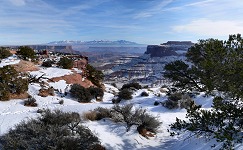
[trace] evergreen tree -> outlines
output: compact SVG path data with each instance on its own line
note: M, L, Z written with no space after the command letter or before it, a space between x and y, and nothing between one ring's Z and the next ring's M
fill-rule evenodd
M170 126L174 129L183 129L192 131L196 134L214 136L219 142L223 142L223 149L232 149L235 142L242 142L243 113L243 102L242 104L243 93L243 40L240 34L235 35L230 35L228 41L223 41L215 39L201 40L189 49L186 55L188 63L180 61L171 62L165 66L165 77L171 79L174 85L180 89L186 89L186 91L202 91L215 96L212 110L203 110L193 104L191 106L187 111L187 115L188 121L177 119L175 123Z
M0 68L0 100L9 100L10 96L10 94L20 94L26 92L28 89L28 83L27 79L21 77L19 73L14 69L14 67L7 65L9 66L5 66L2 68Z
M175 86L181 88L188 90L206 91L206 92L210 93L214 90L227 93L229 95L234 98L243 97L243 91L242 93L243 85L243 50L243 41L240 34L236 35L230 35L228 41L222 41L215 39L201 40L189 49L186 55L188 63L182 61L178 61L172 62L166 65L165 68L166 71L164 77L171 79Z
M73 66L73 60L66 57L63 57L63 59L62 57L58 63L58 65L65 69L71 69Z
M3 47L0 47L0 59L3 59L8 57L12 55L10 52L10 51Z
M86 68L87 72L87 78L95 85L100 88L101 87L101 83L104 77L104 73L103 75L102 71L95 69L92 65L88 64L87 64Z
M92 97L89 90L78 84L73 84L71 87L70 92L72 97L76 98L78 101L79 102L90 102L92 98Z
M33 49L28 46L20 46L19 49L19 51L17 51L17 55L20 55L24 60L31 59L35 58L35 53Z

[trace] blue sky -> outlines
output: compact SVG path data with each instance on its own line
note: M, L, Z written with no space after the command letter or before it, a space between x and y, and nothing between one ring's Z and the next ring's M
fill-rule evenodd
M83 41L96 40L127 40L145 44L159 44L171 40L190 40L196 43L199 39L216 38L226 40L229 34L243 33L243 0L238 0L234 1L230 0L0 0L0 45L13 44L35 44L46 43L51 41L66 40L79 40Z

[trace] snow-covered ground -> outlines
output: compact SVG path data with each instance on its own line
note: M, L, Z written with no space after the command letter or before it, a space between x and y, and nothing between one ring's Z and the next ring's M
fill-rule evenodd
M214 140L209 140L202 137L197 138L195 137L187 139L190 133L185 133L178 136L171 137L167 129L169 129L169 125L175 121L176 117L184 120L186 113L186 109L178 109L170 110L160 105L154 107L154 102L157 101L161 102L167 99L165 93L161 93L160 88L151 88L149 89L142 89L134 92L132 100L122 102L122 104L129 103L133 103L135 107L141 107L145 109L150 113L159 118L162 123L156 136L147 139L138 134L135 127L132 127L130 131L126 132L125 124L118 124L106 119L98 121L85 121L83 124L89 128L99 137L102 144L109 150L137 150L135 149L144 150L196 150L219 149L219 146L211 148L213 144L220 145ZM63 97L56 91L55 96L41 97L37 95L40 88L39 84L30 84L29 87L28 93L34 97L37 101L38 107L25 107L22 99L6 101L0 101L0 135L9 132L7 131L23 120L27 120L30 118L36 118L40 115L37 112L38 109L45 109L47 108L53 110L57 109L69 112L77 112L81 115L85 112L98 107L104 107L109 108L113 106L112 101L114 97L113 93L119 92L117 88L106 84L106 91L102 102L97 102L94 100L90 103L80 103L76 101L69 96ZM39 76L43 74L48 78L61 76L72 73L70 70L55 68L48 68L46 69L42 69L38 71L31 72L30 74ZM204 97L202 93L195 98L197 104L201 104L203 108L210 108L212 104L212 97ZM56 89L64 89L67 85L63 79L58 82L48 83ZM144 91L149 93L149 97L141 97L140 94ZM60 99L64 100L64 104L62 105L58 103ZM243 145L238 145L238 150L243 149ZM156 96L160 93L160 97Z
M20 58L19 60L16 55L13 55L9 57L1 60L0 67L5 67L3 66L9 65L18 64L20 62Z

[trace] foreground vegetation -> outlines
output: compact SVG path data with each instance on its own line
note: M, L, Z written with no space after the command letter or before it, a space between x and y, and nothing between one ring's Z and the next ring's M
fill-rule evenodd
M214 96L213 105L213 110L204 110L199 108L202 106L197 106L193 104L187 110L187 115L188 121L178 119L175 123L171 125L172 129L187 130L194 132L197 135L203 135L216 138L219 142L223 142L222 149L230 149L234 148L234 144L238 142L242 142L243 134L242 132L243 128L243 104L242 100L243 96L243 46L243 40L240 34L235 35L230 35L228 41L223 41L215 39L201 40L189 49L186 55L188 63L179 60L168 64L165 67L165 77L170 79L177 90L185 93L198 91L199 92L204 92L208 95Z
M32 119L26 122L22 122L13 129L12 129L6 134L0 137L0 142L4 149L63 149L78 150L82 150L86 149L93 150L97 149L104 150L105 148L101 146L99 140L89 129L82 125L81 126L81 121L80 117L78 113L65 113L57 110L53 112L49 110L45 110L42 115L42 116L37 119Z

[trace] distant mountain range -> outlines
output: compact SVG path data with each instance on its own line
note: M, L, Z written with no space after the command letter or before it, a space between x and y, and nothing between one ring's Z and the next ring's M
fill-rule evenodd
M68 40L65 40L61 41L55 41L47 43L49 45L77 45L98 46L145 46L145 44L137 44L139 43L123 40L118 40L114 41L106 40L100 40L86 41L82 41Z

